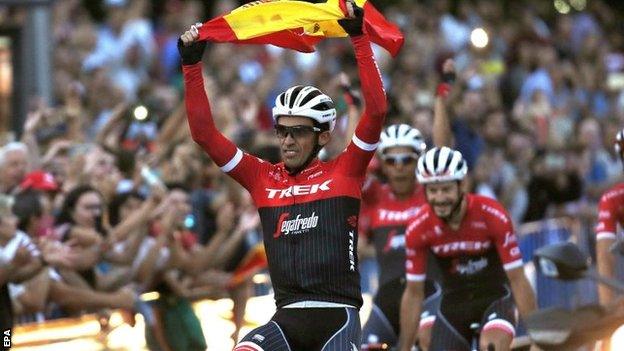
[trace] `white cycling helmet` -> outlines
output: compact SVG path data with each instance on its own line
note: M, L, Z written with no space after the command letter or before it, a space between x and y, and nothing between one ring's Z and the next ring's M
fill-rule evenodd
M294 86L277 96L272 113L275 124L279 116L299 116L311 118L321 125L327 124L330 132L334 129L336 121L336 111L332 99L313 86Z
M614 148L617 154L620 155L621 155L622 151L624 151L624 129L621 129L616 135L616 140L614 144Z
M419 157L425 151L426 145L420 131L406 124L394 124L385 128L380 135L380 143L378 147L378 153L383 154L386 149L393 147L411 147Z
M428 151L419 158L417 166L417 179L420 184L436 183L450 181L459 181L463 180L468 170L467 164L460 152L447 147L436 147Z

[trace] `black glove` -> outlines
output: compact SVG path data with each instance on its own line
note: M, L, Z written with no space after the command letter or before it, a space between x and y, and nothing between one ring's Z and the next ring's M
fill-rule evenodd
M441 83L453 84L456 79L456 68L454 63L451 57L443 57L440 65L438 68L438 72ZM453 68L449 71L445 71L445 68ZM449 67L446 67L448 63Z
M354 18L347 18L339 20L338 21L339 24L351 37L361 35L363 34L363 23L364 13L363 9L359 7L351 0L347 0L347 7L349 2L353 5L353 10Z
M182 60L183 65L192 65L197 63L201 61L206 45L206 41L197 41L193 42L190 46L185 46L181 39L179 37L177 44L178 50Z
M456 74L455 71L451 71L453 72L443 72L441 75L441 80L436 89L436 96L440 96L444 98L448 96L451 90L456 78Z
M455 71L451 72L445 72L441 74L441 82L449 84L453 84L454 83L456 79L456 75Z

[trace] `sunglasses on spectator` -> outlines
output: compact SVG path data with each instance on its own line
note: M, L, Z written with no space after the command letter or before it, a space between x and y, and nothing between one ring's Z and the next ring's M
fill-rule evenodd
M277 137L281 139L285 139L289 134L295 139L297 139L308 136L321 131L321 129L317 127L304 125L286 126L277 124L275 126L275 130Z
M382 160L383 160L385 164L394 166L395 165L401 165L410 164L417 161L418 157L416 154L410 153L408 154L398 154L386 155L382 156Z

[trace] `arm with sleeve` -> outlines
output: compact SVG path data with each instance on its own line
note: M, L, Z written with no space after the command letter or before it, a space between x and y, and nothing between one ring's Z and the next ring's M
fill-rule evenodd
M341 164L345 169L345 173L349 176L364 176L367 166L377 147L387 110L387 104L386 97L380 73L374 58L369 39L367 34L351 37L355 52L365 105L365 109L359 121L352 139L347 148L340 157Z
M525 274L524 270L522 256L518 244L517 239L510 216L500 204L496 204L493 208L498 214L490 214L488 224L499 256L504 269L509 280L511 289L519 312L523 319L536 309L537 306L534 292Z
M183 65L183 70L185 86L185 101L189 126L193 140L202 147L222 170L233 178L247 189L251 190L264 162L240 150L217 129L213 119L209 102L204 89L204 83L202 73L202 62L190 65Z

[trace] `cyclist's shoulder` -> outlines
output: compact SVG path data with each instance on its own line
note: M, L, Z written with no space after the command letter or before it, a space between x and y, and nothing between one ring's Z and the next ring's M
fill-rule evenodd
M428 229L432 229L434 225L432 220L434 215L432 209L428 204L424 204L413 218L409 222L406 228L406 235L410 235L413 233Z
M481 216L488 220L488 222L496 224L500 223L505 224L511 223L511 218L502 204L496 200L485 196L474 194L468 194L468 211L477 212Z

